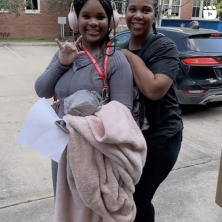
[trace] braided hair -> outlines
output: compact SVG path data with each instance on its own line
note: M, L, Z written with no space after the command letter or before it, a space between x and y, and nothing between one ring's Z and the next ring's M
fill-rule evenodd
M158 0L152 0L152 3L154 8L154 12L157 13L158 13ZM155 34L157 34L156 25L155 23L152 24L153 32ZM130 0L127 0L128 4Z
M113 14L113 8L111 2L111 0L98 0L102 6L108 18L108 27L110 27L110 24L112 18L114 25L115 23L115 22ZM98 59L103 58L102 60L104 63L104 58L106 54L107 43L110 41L109 33L110 34L112 30L110 29L109 29L105 37L99 54ZM75 12L78 19L79 17L80 12L84 6L89 0L73 0L73 4L75 9ZM75 40L79 37L80 33L79 32L74 35ZM111 56L115 51L115 44L113 44L114 48L113 52L109 55L107 56ZM92 66L91 75L90 73L91 79L92 82L92 71L94 68L94 66ZM115 28L114 30L114 37L115 35ZM82 50L81 47L80 50Z
M154 8L154 12L157 13L158 13L158 0L152 0ZM152 25L154 34L157 34L156 25L156 23L152 23L154 24Z

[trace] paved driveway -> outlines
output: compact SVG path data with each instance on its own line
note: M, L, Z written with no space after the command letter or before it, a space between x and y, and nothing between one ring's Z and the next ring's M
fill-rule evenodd
M29 149L18 145L15 141L19 130L31 106L38 100L34 90L34 83L37 77L44 71L57 49L55 46L0 46L0 104L1 109L0 116L0 176L1 180L0 185L0 217L2 222L9 222L51 221L53 212L52 187L51 179L50 162L48 159ZM198 109L191 108L189 112L182 115L184 123L184 136L182 149L178 161L173 170L167 179L160 187L154 199L154 203L156 207L157 222L222 222L222 209L215 204L215 196L220 156L222 145L221 129L222 125L222 108L211 108L203 107ZM26 203L29 201L34 201L31 203ZM20 203L26 204L16 205Z

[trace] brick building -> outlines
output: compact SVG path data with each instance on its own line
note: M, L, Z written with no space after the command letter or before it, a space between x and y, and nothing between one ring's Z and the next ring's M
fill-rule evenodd
M60 30L60 26L58 23L58 16L67 16L68 11L61 12L57 13L49 14L46 9L46 0L33 0L33 4L35 5L36 10L34 11L31 9L27 9L24 11L20 11L20 16L16 16L15 14L10 14L6 12L0 12L0 39L5 39L9 38L14 39L53 39L60 36L61 31Z
M60 37L61 30L58 21L58 17L67 17L69 11L57 12L53 14L49 14L46 9L46 0L32 0L34 5L37 10L26 9L25 11L21 11L21 15L17 17L13 14L11 14L4 12L0 12L0 39L5 39L9 38L14 39L53 39L56 37ZM203 7L210 5L211 0L163 0L164 8L167 12L163 19L166 20L184 20L203 20L203 14L202 16ZM124 14L125 10L124 1L117 0L118 10L122 16L120 21L120 25L118 31L124 29L125 23ZM65 36L69 36L72 35L67 24L65 27Z
M62 11L51 14L48 13L46 7L46 0L32 0L34 6L36 10L34 12L31 8L24 11L20 10L20 16L16 16L15 14L8 14L10 13L0 11L0 39L53 39L61 36L61 27L58 23L58 17L67 17L69 11L67 10ZM70 29L68 25L68 18L67 23L64 28L64 37L72 36L73 34ZM125 22L124 18L120 20L120 24L126 23ZM117 30L122 30L121 26Z

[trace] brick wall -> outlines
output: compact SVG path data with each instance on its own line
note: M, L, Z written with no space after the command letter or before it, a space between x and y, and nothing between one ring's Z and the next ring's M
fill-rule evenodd
M126 29L127 29L126 22L125 21L125 17L121 17L119 21L119 25L116 29L116 33L118 33Z
M0 13L0 39L53 39L57 37L60 37L61 29L60 25L58 25L58 16L62 16L67 17L69 11L65 11L61 13L48 14L46 11L45 6L46 5L45 0L41 0L40 5L40 13L34 13L30 14L20 11L21 15L17 17L13 14L4 13ZM125 18L120 18L119 26L116 31L119 32L126 28ZM70 36L69 30L68 23L65 28L65 36Z
M182 4L180 5L182 5L181 10L181 19L184 20L190 20L192 17L193 4L193 0L182 0Z
M0 39L8 39L6 38L15 39L53 39L60 36L60 25L58 25L58 16L67 16L69 11L65 11L62 13L47 14L46 9L46 5L45 0L40 0L40 13L35 13L29 14L21 11L21 15L17 17L13 14L4 13L0 13ZM193 0L182 0L181 15L181 20L191 20L192 14ZM116 31L118 32L124 30L126 27L125 18L120 18L120 25ZM65 29L69 31L68 27Z
M4 13L0 13L0 39L8 39L6 38L15 39L53 39L60 36L60 25L58 25L58 16L67 16L68 12L68 11L61 13L48 14L46 11L45 7L46 3L42 0L41 0L40 5L40 13L36 13L28 14L21 11L21 15L17 17L13 14Z
M4 13L0 13L0 39L53 39L57 37L60 37L61 29L60 25L58 25L58 16L62 16L67 17L69 11L65 11L62 13L47 14L45 7L46 3L42 0L41 0L40 5L40 13L34 13L30 14L20 11L21 15L17 17L13 14ZM119 32L126 28L125 24L125 18L120 18L119 26L116 31ZM68 36L72 33L69 33L70 29L67 24L65 28L65 36Z

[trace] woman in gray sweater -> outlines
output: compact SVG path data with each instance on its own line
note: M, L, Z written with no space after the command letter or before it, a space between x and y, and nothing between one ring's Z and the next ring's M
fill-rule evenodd
M60 100L59 116L61 119L64 115L64 99L79 90L97 91L101 95L104 87L104 83L97 70L86 52L83 47L85 47L90 54L92 54L103 71L104 59L107 53L107 44L109 41L110 25L113 15L113 11L110 0L74 0L73 4L78 21L78 25L79 31L82 37L77 40L75 44L67 43L63 45L56 39L59 49L55 54L50 63L42 75L36 80L35 87L36 92L39 97L51 98L55 95ZM133 103L133 78L131 69L129 64L122 52L112 47L109 55L108 72L107 76L110 100L115 100L125 105L131 110ZM57 170L58 164L52 160L52 169L54 194L56 190Z

